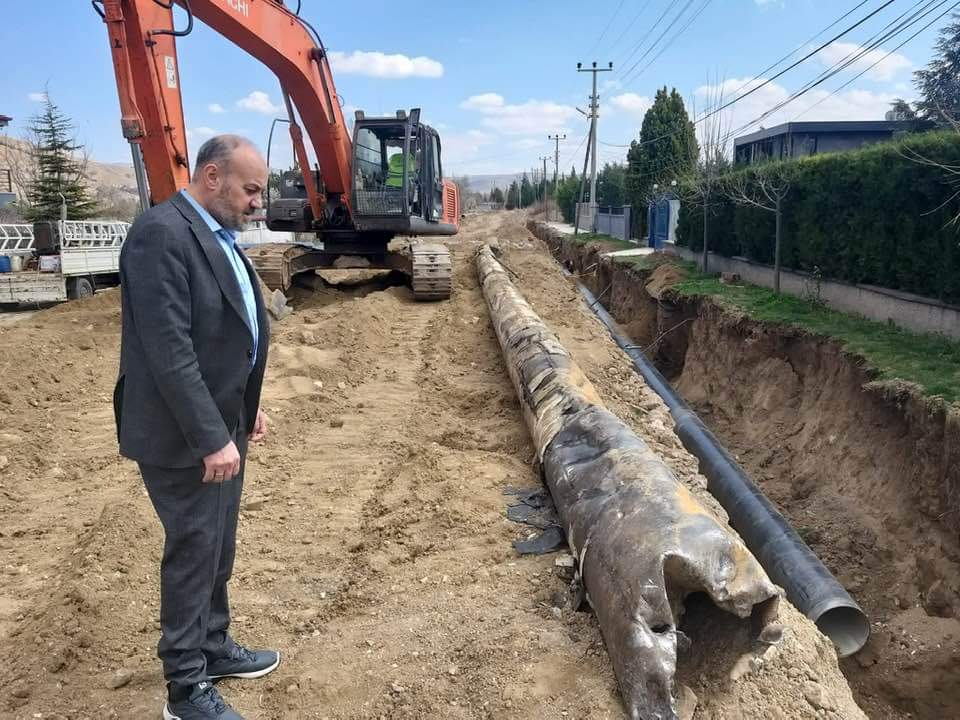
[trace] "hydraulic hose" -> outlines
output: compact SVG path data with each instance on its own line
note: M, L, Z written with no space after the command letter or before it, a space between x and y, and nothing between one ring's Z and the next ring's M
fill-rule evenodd
M674 419L676 433L686 449L698 459L700 472L708 479L708 488L728 513L731 523L774 583L783 587L790 602L814 622L823 633L832 640L840 657L848 657L863 648L870 636L870 622L864 612L739 465L663 376L631 341L620 333L613 318L587 288L578 282L577 286L589 306L606 327L614 341L630 358L636 370L650 387L662 398Z

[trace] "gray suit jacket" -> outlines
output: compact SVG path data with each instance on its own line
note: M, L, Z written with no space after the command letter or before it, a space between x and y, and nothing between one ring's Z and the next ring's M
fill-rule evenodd
M252 432L258 410L269 342L269 323L254 270L244 256L256 294L259 329L258 352L253 366L253 343L239 285L223 249L204 221L180 194L142 214L131 227L122 248L120 261L122 324L120 371L114 394L114 408L121 454L144 464L173 468L198 466L203 458L227 445L238 431Z

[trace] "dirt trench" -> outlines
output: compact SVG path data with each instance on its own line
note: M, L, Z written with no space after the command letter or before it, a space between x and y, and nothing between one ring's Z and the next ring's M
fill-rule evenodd
M298 294L294 314L274 327L264 400L271 436L249 454L232 591L235 636L250 645L280 647L284 660L277 672L258 682L226 681L221 690L245 717L255 720L420 718L479 719L625 718L594 616L554 607L568 585L551 557L518 557L509 544L528 533L505 519L505 488L539 486L534 456L476 280L471 254L481 242L499 242L524 294L562 339L609 406L662 455L681 480L702 493L705 482L670 428L668 414L590 314L543 246L526 232L520 212L470 218L454 242L455 292L449 303L415 303L405 287ZM40 312L0 330L0 555L0 653L9 661L0 695L0 718L7 720L159 717L164 689L155 647L161 532L133 464L118 457L109 397L117 371L120 309L116 290ZM787 635L782 650L735 682L728 676L741 646L752 641L740 629L719 632L708 614L691 613L697 652L681 659L680 678L700 696L696 720L859 719L859 714L827 641L789 606L783 607Z
M578 246L539 229L557 260L579 275L628 334L654 361L871 617L874 634L864 651L840 664L861 706L876 720L909 718L933 720L960 716L960 416L941 402L930 400L905 383L879 383L862 359L844 352L837 342L795 329L752 321L709 300L682 297L668 290L678 271L670 264L643 272L602 258L603 245Z

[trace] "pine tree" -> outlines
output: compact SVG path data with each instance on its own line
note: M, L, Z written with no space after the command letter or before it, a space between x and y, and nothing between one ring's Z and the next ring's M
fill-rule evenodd
M940 30L938 39L934 47L936 54L925 69L914 72L914 83L922 98L916 103L919 116L942 125L952 125L960 120L960 14L954 13L949 24Z
M639 141L632 141L627 156L626 188L631 203L635 209L644 207L654 184L667 185L673 180L687 174L696 164L699 153L695 130L679 93L674 89L669 92L665 86L656 93L654 104L646 113L642 123Z
M66 202L68 219L85 219L96 215L96 203L90 196L85 183L84 163L77 158L83 147L77 143L72 135L74 127L71 122L48 97L43 110L32 118L30 128L36 169L34 178L27 188L27 196L30 204L28 215L31 220L53 220L61 218L61 203Z

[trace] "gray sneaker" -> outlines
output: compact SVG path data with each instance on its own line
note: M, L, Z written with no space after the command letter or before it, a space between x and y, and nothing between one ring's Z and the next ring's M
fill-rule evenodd
M201 682L194 687L188 698L176 701L168 701L163 710L163 720L243 720L242 716L230 707L224 700L212 683L208 682Z
M280 663L280 657L279 652L270 650L261 650L253 651L235 643L230 655L207 662L207 674L213 680L228 678L253 679L263 677L277 668Z

